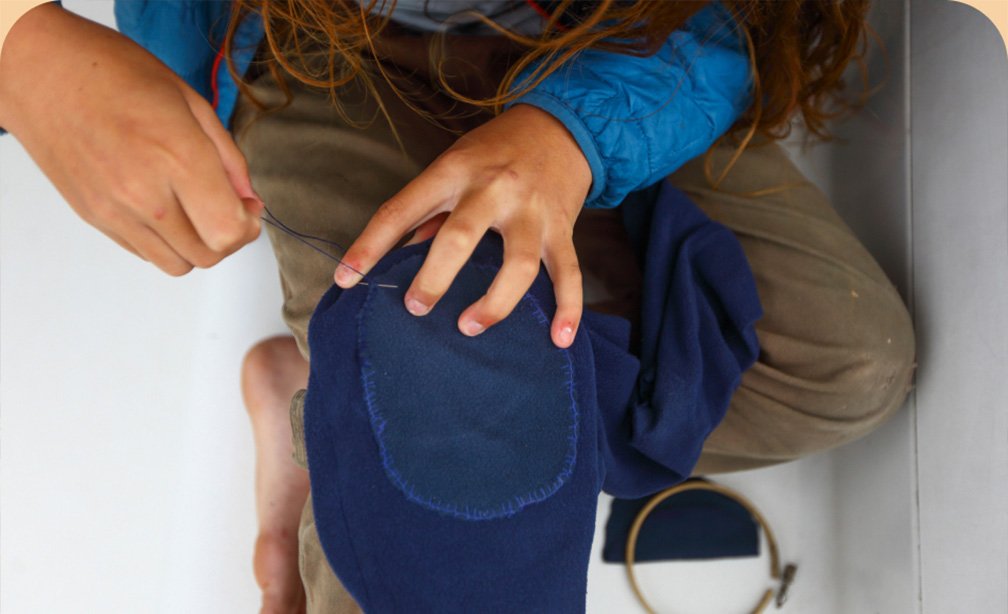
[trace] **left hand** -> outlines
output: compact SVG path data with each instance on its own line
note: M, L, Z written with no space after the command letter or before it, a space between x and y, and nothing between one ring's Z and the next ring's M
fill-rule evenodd
M537 276L541 258L554 284L557 306L550 333L555 346L566 348L573 342L582 314L582 279L572 239L573 227L592 182L590 167L575 140L559 120L534 106L518 104L458 139L455 143L377 211L343 258L343 262L365 275L408 231L417 229L417 235L435 236L425 261L405 295L406 308L415 315L425 315L445 293L488 229L501 233L504 243L503 264L485 295L462 312L457 323L461 333L474 337L510 314ZM350 288L358 282L361 276L346 266L337 266L334 278L339 287Z

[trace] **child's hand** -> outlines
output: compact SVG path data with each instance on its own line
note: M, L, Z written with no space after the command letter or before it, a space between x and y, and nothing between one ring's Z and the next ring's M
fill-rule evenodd
M125 36L48 3L29 11L17 22L4 43L0 72L0 124L14 134L71 206L84 219L125 248L173 275L182 275L195 267L209 267L258 236L260 204L252 189L244 159L208 103L161 62Z
M445 293L488 229L500 232L504 241L504 263L486 294L462 313L457 324L464 335L476 335L508 316L537 276L541 258L555 286L557 309L550 334L557 347L568 347L572 342L582 314L581 276L572 239L573 227L592 182L590 168L577 143L558 119L534 107L519 104L465 135L390 200L383 204L342 259L346 264L364 274L408 232L423 225L423 231L432 235L439 213L448 212L436 234L426 260L405 295L406 308L415 315L425 315ZM338 266L334 281L345 289L357 283L361 277L348 267Z

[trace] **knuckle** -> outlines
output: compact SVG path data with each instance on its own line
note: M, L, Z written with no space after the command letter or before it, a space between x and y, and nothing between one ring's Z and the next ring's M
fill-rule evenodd
M447 249L454 253L462 252L468 248L474 241L478 232L475 225L468 222L461 221L457 221L450 226L444 226L439 232L437 237Z
M244 238L243 244L248 243L253 241L260 235L261 231L261 224L258 219L254 219L252 225L251 223L248 229L247 234Z
M123 210L111 199L99 199L88 204L88 206L82 209L82 215L90 224L107 226L116 224L125 217Z
M430 166L430 171L437 173L444 173L449 175L453 175L468 167L470 163L470 155L458 148L450 148L438 156Z
M220 166L220 159L212 143L206 137L178 139L178 143L173 143L168 147L161 148L159 163L163 165L169 176L176 177L186 180L206 173L208 169Z
M490 180L490 184L508 189L512 189L520 183L521 176L515 169L508 167L500 167L493 169L493 174Z
M396 222L400 219L405 208L405 202L401 198L394 196L379 207L372 216L372 222L378 224L385 225Z
M526 254L514 256L509 263L513 272L516 277L530 282L538 275L540 267L540 261L537 255Z
M515 199L524 201L532 199L532 188L522 177L516 170L509 168L501 168L493 170L491 175L486 182L486 188L489 193L497 195L507 195Z
M114 192L114 199L124 204L132 209L139 209L141 205L151 198L152 191L140 179L126 179L118 182Z
M217 223L208 233L208 246L215 251L223 251L235 248L245 243L248 235L247 229L243 225L236 221L226 221Z
M170 146L163 146L158 148L156 159L152 162L164 170L169 176L185 178L191 176L197 167L194 161L200 160L198 143L193 143L193 139L182 139L180 143L175 143Z

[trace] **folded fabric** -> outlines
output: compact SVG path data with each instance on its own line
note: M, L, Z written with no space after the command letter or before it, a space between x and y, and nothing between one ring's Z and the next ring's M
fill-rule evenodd
M759 525L745 507L729 497L717 492L702 490L693 490L676 494L661 502L648 516L637 537L634 560L639 562L759 556ZM605 562L622 563L626 562L626 548L630 530L635 519L652 497L645 497L637 499L612 499L605 531L605 539L602 556Z
M344 291L335 286L322 298L310 323L311 371L305 402L305 437L316 524L320 541L334 571L365 612L583 612L598 492L603 488L620 496L648 494L687 478L706 436L721 419L732 391L759 351L752 325L761 313L750 270L733 234L707 218L679 191L665 184L641 209L650 226L646 258L641 361L628 351L630 328L625 319L586 311L574 344L566 350L554 347L548 335L555 305L551 281L542 271L510 316L475 339L460 334L455 323L462 310L484 293L501 265L502 239L492 232L484 238L447 293L428 315L418 318L406 313L402 298L429 249L430 241L392 251L369 273L369 284Z

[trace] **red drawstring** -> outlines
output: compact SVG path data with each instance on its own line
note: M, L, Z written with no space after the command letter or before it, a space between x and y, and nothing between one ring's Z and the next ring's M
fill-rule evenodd
M550 13L545 10L536 0L525 0L526 4L532 8L543 18L549 21L551 17ZM555 29L562 32L568 30L567 26L557 21L553 23Z
M218 50L213 63L211 80L212 102L212 109L217 110L219 99L219 92L218 75L221 64L224 57L224 50L222 49Z

